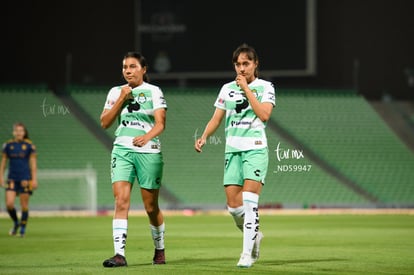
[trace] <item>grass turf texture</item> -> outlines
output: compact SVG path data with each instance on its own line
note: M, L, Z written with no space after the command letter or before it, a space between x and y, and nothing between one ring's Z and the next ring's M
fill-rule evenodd
M153 247L147 217L130 217L127 248L127 259L129 266L125 268L109 269L102 268L102 261L113 255L111 217L34 217L30 218L26 237L22 238L7 236L12 222L7 218L0 218L0 274L193 274L350 274L414 274L414 217L409 215L355 215L275 216L261 215L261 227L264 234L259 261L251 269L240 269L236 267L242 247L241 233L237 231L230 216L194 215L196 216L166 216L166 249L167 265L152 266Z

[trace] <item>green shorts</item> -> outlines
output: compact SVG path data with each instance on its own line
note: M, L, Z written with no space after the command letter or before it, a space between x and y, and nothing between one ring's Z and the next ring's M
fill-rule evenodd
M162 153L140 153L128 151L120 148L113 148L111 156L111 179L112 183L119 181L127 181L134 184L136 178L140 187L146 189L160 189L163 170L163 158Z
M265 183L265 178L267 173L268 165L268 148L263 149L238 152L230 153L225 154L224 185L235 185L244 186L244 180L248 179L260 182L263 184Z

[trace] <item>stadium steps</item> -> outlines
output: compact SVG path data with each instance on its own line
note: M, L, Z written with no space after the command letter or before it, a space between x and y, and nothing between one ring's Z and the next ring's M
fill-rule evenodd
M57 92L56 95L64 104L70 108L71 112L85 127L85 128L89 130L91 134L95 136L97 140L103 144L108 150L112 150L112 140L102 129L95 121L94 119L90 117L88 113L77 103L67 91L63 91L61 92Z
M317 154L324 161L363 189L378 199L377 206L388 205L411 206L414 201L414 187L412 180L414 173L412 166L414 162L414 155L401 141L396 135L382 120L369 104L360 96L347 91L341 93L337 91L291 91L286 91L279 96L281 112L271 117L302 144Z
M384 123L365 100L356 94L332 90L327 92L298 90L280 90L277 97L277 105L272 115L268 133L270 156L268 176L261 198L261 204L271 207L317 207L400 206L413 205L414 193L412 181L414 177L412 169L413 156L389 128ZM168 106L166 131L161 135L165 163L164 172L164 185L176 199L175 204L161 199L165 207L225 207L225 199L222 185L224 138L224 130L221 126L209 141L202 154L196 154L193 148L195 135L200 135L214 110L214 103L218 89L179 89L167 87L163 89ZM40 148L46 145L53 163L41 164L53 167L79 167L79 160L91 158L93 154L97 160L92 160L99 173L98 199L101 207L112 207L113 203L112 192L108 186L109 178L108 166L109 160L108 148L97 142L95 137L71 115L70 122L64 121L67 117L55 115L42 118L41 109L42 102L45 97L48 104L66 105L47 90L27 89L1 90L2 108L7 116L0 123L11 129L11 123L20 117L28 123L29 130L33 127L33 138ZM72 87L69 92L71 96L99 127L99 118L109 88ZM303 150L305 158L299 160L290 159L281 162L276 159L275 150L279 145L285 148ZM322 162L328 164L333 169L379 200L374 203L344 183L333 173L328 173ZM278 166L283 165L311 165L311 172L277 172ZM82 156L74 156L73 144L82 143ZM41 132L51 132L58 139L47 137L43 138L36 136ZM57 151L67 155L65 160L61 157L52 157ZM71 148L62 150L62 141L66 144L72 144ZM114 127L103 132L113 137ZM276 123L281 128L272 130L272 123ZM139 196L135 195L134 206ZM31 102L31 107L27 108L27 102ZM82 142L80 137L87 137ZM67 129L72 130L65 135ZM88 152L85 157L83 151Z
M370 102L371 105L382 118L388 125L401 139L414 153L414 103L408 100L404 101L396 101L392 100L388 101L381 100L383 101L374 101Z
M213 89L187 89L165 88L163 90L168 103L167 126L161 137L165 162L165 186L185 205L205 207L209 205L224 207L225 198L223 192L222 182L224 141L224 131L223 124L207 142L204 152L200 154L195 153L193 147L195 136L200 136L214 109L213 105L217 95L217 91ZM277 162L273 151L271 149L269 175L261 200L262 204L271 207L278 207L278 205L288 205L296 207L315 205L363 205L370 204L367 200L341 184L334 176L326 174L312 159L305 159L303 164L312 165L312 172L294 173L275 173ZM90 90L80 89L75 89L70 92L74 99L84 106L88 107L88 111L96 116L101 112L107 91L103 89ZM269 132L269 148L275 149L278 142L282 141L283 145L291 148L295 147L275 132ZM295 165L295 161L290 164Z
M0 139L4 141L12 138L12 127L13 123L20 121L27 125L29 136L37 147L38 169L84 169L91 164L98 174L98 205L113 205L113 199L105 201L105 193L112 194L110 184L103 184L109 181L109 157L106 150L95 138L74 116L71 112L71 108L61 101L44 85L35 85L25 86L14 85L12 86L0 86L0 108L1 112L0 127ZM47 203L51 203L55 205L70 198L76 201L77 193L72 188L70 182L63 184L61 192L66 192L63 196L58 197L51 189L39 182L39 188L31 200L31 207L35 209Z

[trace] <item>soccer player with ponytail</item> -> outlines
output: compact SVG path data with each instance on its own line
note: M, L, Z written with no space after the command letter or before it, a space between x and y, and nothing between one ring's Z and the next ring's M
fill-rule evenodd
M37 159L35 146L29 138L27 129L23 123L15 123L13 126L13 139L10 140L3 144L3 148L2 159L0 165L0 185L2 186L6 185L6 208L9 215L13 221L13 226L9 233L12 236L20 234L17 236L24 237L29 215L29 199L33 189L37 188ZM21 219L19 221L15 205L15 200L18 195L20 197L21 215ZM9 160L7 180L5 185L4 173L7 165L7 161Z

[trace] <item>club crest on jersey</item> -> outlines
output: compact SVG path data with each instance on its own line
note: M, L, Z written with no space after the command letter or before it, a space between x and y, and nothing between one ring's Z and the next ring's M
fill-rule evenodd
M140 104L142 104L146 102L146 98L144 93L140 93L138 96L137 102Z
M256 89L252 89L254 90L251 90L255 97L258 98L258 93Z

